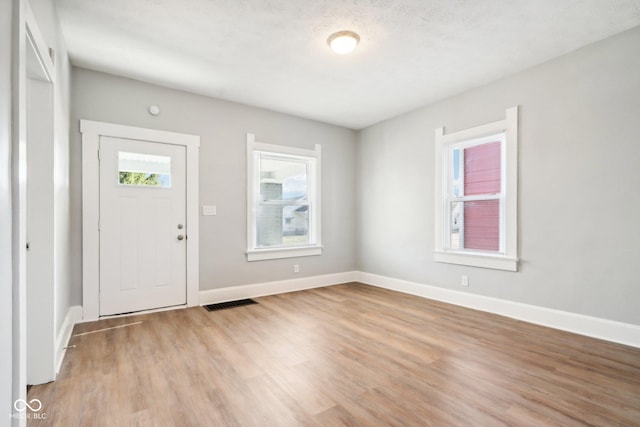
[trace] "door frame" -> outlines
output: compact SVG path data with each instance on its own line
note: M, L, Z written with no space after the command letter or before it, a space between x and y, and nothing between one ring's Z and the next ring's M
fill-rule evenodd
M186 219L187 227L186 254L186 307L199 305L199 218L198 214L199 198L199 156L200 136L87 120L80 120L80 129L82 136L82 177L83 283L83 321L99 320L99 303L100 277L99 270L99 248L100 244L99 225L100 188L99 183L99 143L102 136L185 146L186 150Z

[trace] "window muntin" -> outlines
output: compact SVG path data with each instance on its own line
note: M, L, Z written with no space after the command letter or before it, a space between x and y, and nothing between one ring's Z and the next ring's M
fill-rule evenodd
M299 256L316 255L321 254L320 233L320 146L316 144L315 151L255 142L253 134L247 134L248 164L248 200L247 251L248 261Z
M171 156L166 156L127 152L120 151L118 154L118 182L120 185L135 186L144 186L166 188L171 188Z

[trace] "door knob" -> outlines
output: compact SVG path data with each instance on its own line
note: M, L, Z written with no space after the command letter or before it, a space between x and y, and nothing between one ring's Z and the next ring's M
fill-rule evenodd
M182 235L178 235L177 238L179 240L183 240L184 238L184 236Z
M183 225L182 224L178 224L177 228L179 229L183 229Z

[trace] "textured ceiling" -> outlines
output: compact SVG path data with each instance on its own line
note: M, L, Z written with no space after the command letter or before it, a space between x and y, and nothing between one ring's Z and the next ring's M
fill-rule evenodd
M527 68L640 24L640 0L247 0L56 0L63 31L73 65L79 66L348 127L358 129ZM347 57L334 54L326 44L327 36L338 30L354 30L362 39L355 52Z

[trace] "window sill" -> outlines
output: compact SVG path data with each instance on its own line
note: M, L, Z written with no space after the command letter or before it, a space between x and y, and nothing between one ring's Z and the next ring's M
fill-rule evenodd
M311 246L303 246L282 248L275 248L259 249L247 251L247 261L255 261L286 258L310 256L321 255L323 246L318 245Z
M438 262L462 265L477 267L510 271L517 271L518 267L518 259L495 255L458 253L439 251L434 251L434 260Z

